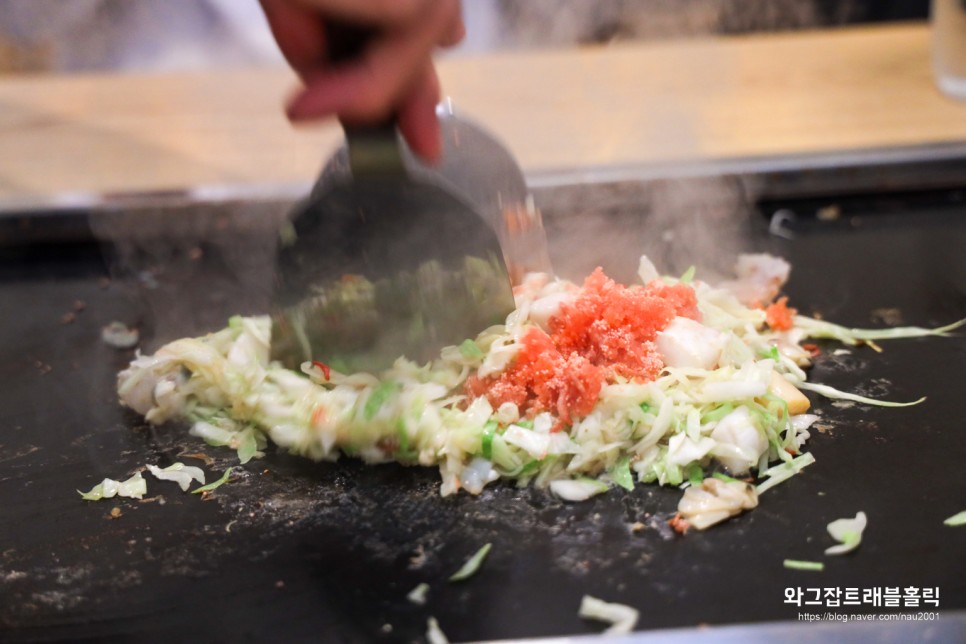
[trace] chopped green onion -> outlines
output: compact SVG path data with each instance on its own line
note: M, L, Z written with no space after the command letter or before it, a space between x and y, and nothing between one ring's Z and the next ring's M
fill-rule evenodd
M464 564L460 569L449 578L450 582L462 581L472 576L477 572L490 551L492 544L488 543L482 547L468 560Z
M668 463L665 470L666 481L668 485L676 486L681 484L684 481L682 468L675 464Z
M483 352L475 341L471 339L466 339L460 344L459 349L460 354L466 359L473 360L482 359L484 356Z
M652 408L650 403L646 402L642 402L639 406L642 411L646 413L650 412Z
M394 455L397 460L404 461L418 460L418 453L411 443L409 434L405 418L399 417L396 423L396 430L398 445Z
M241 464L247 463L258 453L258 444L254 429L250 427L241 432L239 444L236 451Z
M372 419L383 405L399 388L398 382L387 381L379 384L371 393L366 401L363 410L363 416L367 421Z
M788 569L808 571L824 571L824 564L820 562L786 559L783 562L783 566Z
M523 476L530 474L534 472L540 467L544 460L532 460L525 464L520 470L518 476L522 477Z
M875 406L895 408L913 406L921 403L926 400L925 396L910 402L897 402L883 401L841 391L830 386L806 382L796 383L797 388L815 392L830 399L847 400Z
M618 460L609 473L614 483L629 491L633 491L634 487L634 483L630 468L630 457L625 455Z
M228 481L233 467L229 466L220 478L213 482L202 486L192 491L193 494L197 494L212 491L219 487Z
M716 422L734 411L734 406L730 402L725 404L719 405L711 410L702 415L700 419L702 424L705 424L711 422Z
M691 265L680 278L680 282L685 284L689 284L692 282L696 272L696 267L693 265Z
M488 460L492 460L493 446L493 440L498 426L498 422L490 420L484 426L481 438L481 453L483 457Z
M951 526L955 527L958 526L966 525L966 511L962 511L944 520L944 525Z
M686 468L687 478L691 486L699 486L703 481L704 477L702 468L696 463L692 463Z

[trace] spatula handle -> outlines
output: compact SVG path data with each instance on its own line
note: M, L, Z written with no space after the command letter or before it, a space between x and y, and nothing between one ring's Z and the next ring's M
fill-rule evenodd
M397 176L406 172L400 147L402 143L397 132L395 114L391 114L384 122L373 124L361 125L342 123L346 136L350 168L354 177ZM378 33L373 27L328 21L325 26L329 61L336 64L350 61L362 55L367 45Z

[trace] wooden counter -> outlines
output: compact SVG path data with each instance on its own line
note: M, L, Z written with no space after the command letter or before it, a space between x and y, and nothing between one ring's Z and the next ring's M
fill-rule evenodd
M511 53L446 59L440 63L444 89L462 110L482 121L507 142L528 174L587 167L618 166L882 148L966 141L966 104L946 99L934 88L929 63L929 32L924 24L686 41L591 49ZM311 180L341 134L332 124L295 129L285 120L280 105L295 81L287 68L230 72L147 76L14 77L0 81L0 202L14 203L75 193L150 191L209 186L300 183Z

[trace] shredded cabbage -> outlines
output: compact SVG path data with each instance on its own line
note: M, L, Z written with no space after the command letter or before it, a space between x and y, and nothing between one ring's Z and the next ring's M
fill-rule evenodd
M133 476L122 482L107 478L87 492L78 491L83 500L96 501L106 498L112 498L116 496L140 499L147 493L146 482L143 478L140 472L136 472Z
M449 578L449 582L461 581L473 576L479 569L492 547L492 543L488 543L483 546L468 560L464 564L460 569Z
M550 491L565 501L583 501L598 494L605 492L609 489L607 484L595 479L583 477L575 479L559 479L551 481L549 484Z
M612 625L603 632L607 634L614 635L630 633L634 629L639 617L639 612L632 607L617 603L610 603L589 595L583 595L578 613L579 617L605 622Z
M427 628L426 639L429 644L450 644L448 639L441 629L435 617L429 617L427 621Z
M578 285L545 276L528 276L517 290L517 308L504 322L441 352L440 358L423 365L401 358L382 374L327 372L307 362L298 373L269 360L271 325L269 317L234 317L225 329L200 338L175 340L150 356L140 355L117 378L120 400L156 424L178 419L191 423L190 433L210 443L235 449L241 463L260 457L270 441L286 451L316 460L334 460L344 453L374 464L389 461L439 467L442 496L464 490L477 495L487 484L502 478L549 488L562 499L585 499L614 485L630 490L636 482L676 486L725 473L759 480L758 495L795 474L815 459L801 453L815 415L791 413L786 389L776 389L775 382L827 396L871 404L883 403L805 381L809 355L798 343L806 337L833 337L853 345L860 340L947 334L961 323L933 330L912 328L876 333L839 327L797 316L792 330L769 329L763 310L744 305L730 291L699 281L689 271L683 278L660 277L661 283L694 289L700 321L681 322L657 344L664 345L663 369L653 381L641 382L614 375L604 382L592 409L564 424L552 409L528 416L510 401L493 408L485 396L471 398L463 388L469 378L495 378L513 366L526 333L545 324L581 291ZM788 271L779 259L755 256L754 261L773 264L756 291L774 295ZM653 264L642 257L641 276L654 282ZM743 272L757 274L744 264Z
M944 525L955 527L959 526L966 525L966 511L962 511L944 520Z
M205 482L205 474L200 468L192 466L187 466L179 462L177 462L163 469L153 465L149 464L145 467L159 480L175 481L183 491L187 491L192 480L195 480L203 485Z
M426 602L426 596L431 587L427 583L423 582L412 589L407 595L407 599L411 602L418 605L424 605Z
M759 495L779 484L800 473L803 468L814 463L816 458L810 453L805 453L798 457L765 470L761 475L767 480L757 486L756 490Z
M827 529L832 538L840 542L838 545L830 547L825 550L825 555L836 555L848 553L860 545L863 532L867 524L867 518L864 512L859 511L853 519L846 518L835 520L828 524Z

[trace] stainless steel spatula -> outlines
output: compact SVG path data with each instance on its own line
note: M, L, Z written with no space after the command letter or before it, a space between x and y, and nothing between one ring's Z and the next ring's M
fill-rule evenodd
M402 355L421 362L436 357L443 346L460 343L493 324L502 322L513 308L512 292L500 245L493 227L443 179L415 163L392 125L378 128L347 129L347 147L328 163L309 198L294 213L290 238L279 250L271 355L292 368L307 360L317 360L341 371L379 371Z

